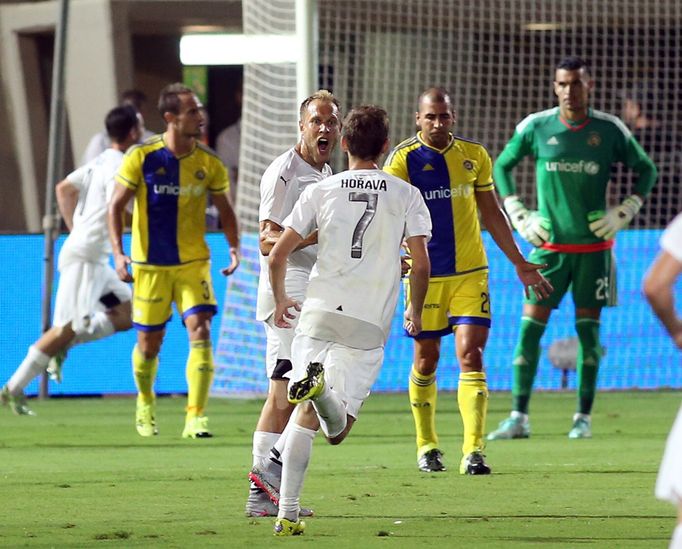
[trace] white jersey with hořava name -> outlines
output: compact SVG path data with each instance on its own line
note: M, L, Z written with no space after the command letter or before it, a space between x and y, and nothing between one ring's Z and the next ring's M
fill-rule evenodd
M296 152L295 148L291 148L273 161L262 176L260 186L259 222L269 220L282 226L285 218L289 215L303 190L312 183L316 183L332 174L331 168L326 163L321 172L308 163ZM287 287L293 287L304 290L317 255L317 246L313 245L293 252L288 261L286 279ZM272 315L275 309L274 298L269 280L268 258L260 254L260 272L256 311L256 319L263 321Z
M344 171L306 189L284 224L303 236L318 229L318 258L312 271L298 326L300 332L315 338L338 342L353 347L367 349L383 346L387 338L400 290L400 251L403 238L422 235L431 238L431 220L428 210L418 189L398 178L377 169Z

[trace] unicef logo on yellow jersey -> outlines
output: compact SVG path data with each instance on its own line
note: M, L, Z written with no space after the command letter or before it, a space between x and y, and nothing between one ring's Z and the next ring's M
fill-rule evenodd
M473 188L469 185L464 185L460 184L451 188L447 188L443 187L436 189L429 190L424 192L424 199L428 201L431 200L445 199L464 198L471 196L473 193Z
M153 184L153 190L154 194L161 195L186 196L200 196L205 193L204 187L199 185L192 185L192 184L183 186L163 184Z
M571 173L578 174L584 173L588 175L594 175L598 174L600 167L598 163L591 161L586 161L570 162L561 160L559 161L547 161L545 164L545 168L547 172Z

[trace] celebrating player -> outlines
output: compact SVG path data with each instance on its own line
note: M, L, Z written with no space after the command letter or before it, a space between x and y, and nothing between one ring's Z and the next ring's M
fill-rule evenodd
M383 108L364 106L352 110L344 121L341 144L348 157L350 169L306 188L290 215L283 223L285 231L270 253L270 277L276 304L274 323L281 328L290 328L294 310L301 305L287 294L285 279L289 256L311 232L318 230L318 259L313 269L292 347L292 367L288 397L294 403L310 400L295 416L282 453L283 468L278 517L275 523L275 536L300 535L306 526L299 518L299 497L318 424L331 444L340 444L350 431L381 367L384 349L399 293L401 241L406 237L413 261L411 276L413 291L405 317L406 327L415 334L421 330L421 313L428 280L429 263L426 242L430 234L431 222L423 200L416 189L378 169L377 160L388 149L388 118Z
M521 122L495 164L494 175L513 225L522 237L535 246L529 259L549 265L543 272L556 290L549 298L527 297L524 302L520 333L513 360L512 413L488 436L488 440L526 438L530 436L529 403L540 354L540 342L552 310L558 307L564 295L571 289L575 306L575 327L579 342L577 362L578 388L577 409L568 435L570 439L591 438L591 412L595 396L598 369L602 353L599 337L601 309L616 304L616 285L612 249L616 233L626 227L637 213L656 179L656 168L625 126L617 117L590 108L589 99L594 83L585 60L568 56L558 64L555 71L554 91L558 99L558 107L529 115ZM634 193L616 207L606 210L606 191L613 162L622 162L639 174ZM535 157L538 211L529 211L517 195L512 170L527 154Z
M263 174L260 185L261 199L259 212L260 226L260 272L256 318L263 321L267 339L266 370L269 381L269 390L253 436L253 470L270 471L279 479L281 472L281 454L287 435L280 437L295 406L287 401L286 388L291 369L291 344L294 334L292 330L278 328L274 322L275 302L269 280L267 256L283 232L283 222L306 187L331 175L332 171L327 163L338 141L340 126L339 104L335 97L326 90L320 90L301 102L299 113L300 140L297 144L274 160ZM306 236L288 258L286 277L287 290L294 299L303 302L310 273L317 256L317 231ZM250 516L269 516L277 514L277 508L268 495L252 481L245 513ZM311 510L303 509L301 515L311 515Z
M396 147L387 160L384 170L405 180L418 188L424 197L434 223L433 237L428 246L431 263L429 289L426 298L423 331L414 338L414 361L409 381L409 395L416 428L418 468L424 472L437 472L446 470L434 422L437 396L436 373L440 352L441 337L455 331L457 356L460 372L457 397L464 428L460 473L476 475L491 473L483 455L488 393L483 363L483 352L488 336L491 314L488 286L488 266L478 218L479 209L486 226L500 248L515 266L517 274L527 292L529 287L539 296L547 296L552 288L538 271L542 266L526 262L515 243L510 227L498 204L491 176L491 160L483 145L452 136L451 131L455 123L455 114L449 94L443 88L429 88L420 95L416 120L420 132ZM413 289L407 284L408 297Z
M67 348L77 344L96 340L131 328L131 293L128 285L121 281L108 263L111 250L107 225L107 203L115 187L114 176L120 165L125 151L139 140L141 133L140 121L136 110L131 106L121 106L110 110L105 119L106 132L112 144L94 159L70 174L55 187L59 210L70 233L59 254L58 263L60 277L52 326L29 348L26 357L0 392L0 400L19 415L33 415L22 392L27 385L51 365L55 379L61 380L61 365Z
M237 220L228 196L229 182L225 167L213 152L199 142L203 120L200 102L192 90L180 84L171 84L162 90L158 104L159 110L166 123L166 131L129 151L116 177L117 185L110 205L109 220L116 270L121 280L134 282L133 324L137 330L137 343L132 352L133 371L137 387L136 428L141 436L156 436L154 383L158 365L158 356L174 301L188 332L190 348L186 369L188 388L188 401L185 427L182 434L183 438L204 438L212 436L204 413L213 376L213 356L210 338L211 319L217 310L210 274L209 249L205 241L206 220L205 215L207 193L211 193L213 203L218 209L223 230L230 247L231 264L222 273L230 275L239 266L239 238ZM133 216L131 257L125 254L122 242L122 215L126 204L133 196L135 200ZM132 262L133 278L127 270Z

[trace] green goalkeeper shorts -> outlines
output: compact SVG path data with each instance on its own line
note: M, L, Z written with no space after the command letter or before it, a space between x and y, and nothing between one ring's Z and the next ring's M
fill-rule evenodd
M550 281L554 288L554 292L546 299L538 300L531 292L531 297L525 299L524 303L540 305L557 309L567 291L571 290L574 302L576 308L601 308L607 306L616 306L617 292L615 262L612 250L607 250L584 253L566 253L534 248L529 257L529 261L549 265L540 272Z

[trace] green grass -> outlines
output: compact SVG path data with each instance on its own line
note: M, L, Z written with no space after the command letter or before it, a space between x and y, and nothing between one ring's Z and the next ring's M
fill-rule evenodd
M461 440L461 425L454 394L439 395L438 426L449 472L430 475L417 472L412 419L405 395L371 395L351 435L341 446L331 447L318 436L302 498L303 505L313 507L318 515L310 520L304 537L278 540L272 537L272 519L249 519L243 514L248 488L246 477L251 461L251 438L261 402L212 399L210 409L213 440L181 440L184 398L160 398L157 415L161 434L153 439L140 439L133 426L134 399L55 399L31 402L38 417L16 417L0 409L0 547L271 547L275 544L362 549L369 547L623 547L666 548L674 524L675 509L654 499L653 488L664 442L680 401L679 394L662 392L600 393L593 419L593 440L567 440L574 403L573 394L536 394L532 403L532 439L491 442L486 452L494 474L488 477L464 477L457 474ZM492 394L488 425L493 428L508 412L509 394Z

